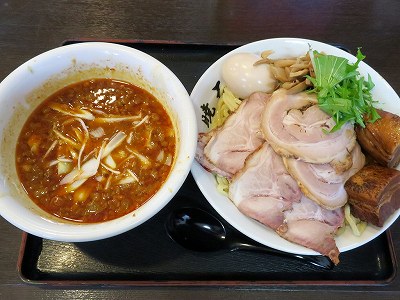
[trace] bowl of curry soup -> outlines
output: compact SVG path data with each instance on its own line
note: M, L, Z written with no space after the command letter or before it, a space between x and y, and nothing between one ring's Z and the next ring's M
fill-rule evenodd
M197 130L195 113L187 91L177 77L169 69L156 59L138 50L111 43L89 42L60 47L36 56L16 69L0 83L0 209L0 215L22 230L37 236L54 240L72 242L91 241L110 237L127 231L141 224L156 214L170 201L182 185L187 176L194 157Z

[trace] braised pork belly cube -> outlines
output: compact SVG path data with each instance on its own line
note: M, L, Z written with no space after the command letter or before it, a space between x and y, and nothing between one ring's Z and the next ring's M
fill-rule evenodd
M379 227L382 227L384 223L396 210L400 208L400 171L394 169L381 166L377 164L369 164L351 177L349 179L345 184L345 188L349 196L349 203L351 206L352 213L355 217Z
M377 109L377 113L382 117L373 123L366 122L365 128L358 126L355 127L357 138L363 150L381 165L389 167L396 167L400 161L400 117L389 112Z

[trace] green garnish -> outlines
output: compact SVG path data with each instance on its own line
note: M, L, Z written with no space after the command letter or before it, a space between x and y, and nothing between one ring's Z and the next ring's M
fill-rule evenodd
M375 87L369 74L367 82L360 74L357 70L359 64L365 57L358 48L356 59L356 63L350 64L348 60L344 58L331 55L322 54L316 51L313 51L314 56L313 61L315 77L306 76L312 83L314 87L313 92L317 93L319 107L325 112L332 116L336 123L331 132L338 130L347 122L354 122L365 128L364 117L365 115L369 122L375 122L380 117L373 105L378 102L372 99L371 90Z

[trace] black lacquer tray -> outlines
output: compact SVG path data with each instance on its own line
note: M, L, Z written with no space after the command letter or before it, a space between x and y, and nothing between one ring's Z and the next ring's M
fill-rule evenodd
M290 259L263 254L244 252L225 252L201 253L185 250L170 239L165 232L164 223L169 212L175 208L185 206L201 207L218 215L208 203L189 174L184 184L178 193L166 207L146 223L128 232L115 237L99 241L80 243L63 243L40 238L24 233L22 242L18 265L21 278L28 283L47 285L81 285L172 286L250 286L254 287L278 285L384 285L390 283L396 275L397 269L396 259L389 230L364 246L340 255L340 264L332 270L328 271ZM205 45L155 41L114 41L133 47L154 56L175 72L190 92L201 75L212 63L238 45ZM84 41L76 40L64 42L68 44Z

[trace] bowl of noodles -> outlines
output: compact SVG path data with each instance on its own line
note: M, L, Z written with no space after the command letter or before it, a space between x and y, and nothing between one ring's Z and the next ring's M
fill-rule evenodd
M275 78L287 76L288 66L296 64L303 66L292 70L294 79L290 80L280 80L279 88L284 88L292 94L296 94L310 88L310 82L306 82L306 76L311 74L303 62L311 60L313 51L344 58L354 64L358 59L349 53L331 45L311 40L294 38L278 38L258 41L242 46L226 54L209 67L196 84L191 94L197 117L197 124L200 135L199 141L215 128L221 128L226 118L233 114L244 99L250 95L249 90L270 94L277 90ZM224 170L219 173L213 169L214 165L204 167L202 160L203 152L196 155L196 159L191 169L194 178L199 188L212 206L225 220L242 233L262 244L283 251L305 255L316 255L318 252L298 243L292 242L278 235L275 230L251 217L246 216L238 207L234 200L230 199L229 190L232 184L232 178L224 175ZM396 221L400 214L400 210L396 210L386 221L382 227L378 227L355 220L359 224L344 225L337 231L334 240L340 253L362 246L377 237ZM373 97L380 100L378 106L400 116L399 97L386 81L374 70L364 62L359 62L358 67L361 76L370 77L375 85L371 92ZM249 75L251 68L258 64L267 64L280 67L271 74L265 76L265 69ZM236 72L243 74L235 78ZM249 120L253 116L247 116Z
M138 226L153 216L169 202L182 185L190 169L196 145L196 127L194 110L188 94L181 82L166 66L151 56L132 48L112 43L89 42L60 47L36 56L16 69L0 83L1 120L0 191L0 215L22 230L34 235L53 240L75 242L99 240L120 234Z

